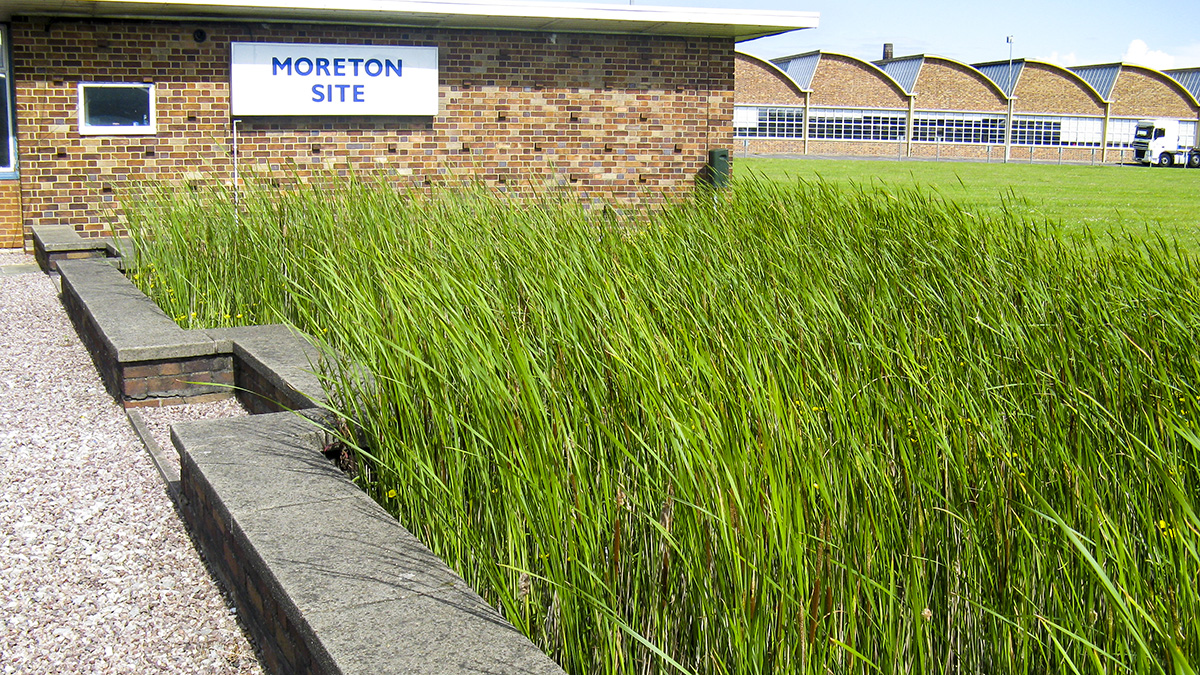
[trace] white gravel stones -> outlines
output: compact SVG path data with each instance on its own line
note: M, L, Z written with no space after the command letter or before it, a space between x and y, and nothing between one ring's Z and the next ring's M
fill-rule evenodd
M23 249L0 249L0 266L14 265L19 264L32 264L36 262L33 257L24 253Z
M153 408L138 408L137 412L141 414L147 430L162 449L162 458L172 466L176 475L179 471L179 456L170 439L170 426L176 422L242 416L249 414L234 398L209 403Z
M119 406L107 395L89 358L65 316L50 280L40 273L0 277L0 651L1 673L262 673L251 648L190 541L150 461ZM33 258L0 251L0 264L28 264Z

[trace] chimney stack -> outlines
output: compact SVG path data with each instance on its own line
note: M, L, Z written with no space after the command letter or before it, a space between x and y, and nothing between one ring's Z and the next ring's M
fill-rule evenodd
M894 50L893 43L884 43L883 48L883 60L889 60L893 58Z

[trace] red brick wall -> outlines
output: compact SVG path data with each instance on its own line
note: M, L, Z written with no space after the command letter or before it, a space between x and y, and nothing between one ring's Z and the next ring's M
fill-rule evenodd
M0 184L0 248L19 248L24 246L24 240L21 213L20 184L18 180L2 180Z
M1095 91L1090 88L1079 78L1072 73L1055 65L1026 61L1017 82L1014 105L1014 111L1018 113L1041 114L1062 114L1103 116L1105 111L1104 103Z
M790 105L804 105L805 93L784 73L770 63L749 55L738 53L736 57L735 79L736 83L735 103L739 104Z
M811 156L856 157L943 159L968 159L1001 163L1004 158L1004 145L995 145L913 143L909 155L908 144L889 141L822 140L809 140L807 154ZM1032 152L1033 161L1039 163L1077 163L1100 164L1104 159L1100 148L1070 148L1018 146L1011 147L1011 162L1028 163ZM737 158L759 155L805 155L803 140L793 139L737 139L734 148ZM1122 163L1132 159L1131 151L1122 152L1111 148L1106 159L1110 163Z
M926 57L918 76L915 86L917 110L979 111L998 112L1007 110L1007 101L1001 92L980 72L968 66L932 57Z
M11 26L24 211L27 224L62 223L88 234L103 234L113 221L121 190L132 181L230 181L232 170L228 88L230 43L255 41L438 46L440 54L440 114L434 118L261 118L240 124L241 169L300 177L322 172L382 171L417 183L456 176L475 177L500 188L573 184L584 198L631 200L647 195L672 195L691 187L706 160L707 149L732 147L734 53L731 39L294 25L44 21L17 18ZM81 81L154 82L156 89L158 134L152 136L78 136L75 85ZM198 45L191 35L199 26L209 37Z
M879 70L867 63L851 57L834 54L823 53L813 77L811 98L813 105L839 107L870 107L896 109L908 109L909 97L902 89Z
M1155 71L1129 66L1123 66L1114 85L1111 95L1113 102L1111 115L1115 117L1172 117L1184 119L1196 119L1198 112L1197 108L1192 104L1183 88L1168 77Z

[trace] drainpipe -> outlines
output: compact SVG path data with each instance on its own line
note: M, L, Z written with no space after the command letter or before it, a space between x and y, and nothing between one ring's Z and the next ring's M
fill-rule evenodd
M1014 98L1010 95L1008 99L1005 135L1005 153L1004 162L1008 163L1011 158L1012 137L1014 110Z
M1109 134L1111 110L1111 102L1105 101L1105 111L1102 129L1102 142L1101 163L1106 164L1108 159L1109 139Z
M915 94L909 95L909 108L906 123L906 128L905 157L912 157L913 132L915 113Z
M809 129L811 96L811 92L806 92L804 96L804 115L802 132L803 138L803 154L806 155L809 153L809 138L810 134Z

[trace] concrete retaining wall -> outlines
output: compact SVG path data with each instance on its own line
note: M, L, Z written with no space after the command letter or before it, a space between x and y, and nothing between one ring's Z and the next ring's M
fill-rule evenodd
M263 664L271 673L517 673L562 674L561 669L464 583L462 579L349 480L322 454L331 439L323 424L324 391L314 371L320 355L306 337L285 326L258 326L204 331L180 329L108 261L61 259L55 263L62 276L62 301L113 396L126 406L178 403L204 396L230 396L236 382L239 396L253 413L288 409L307 410L174 425L171 438L180 455L179 508L212 570L230 595L262 655Z

